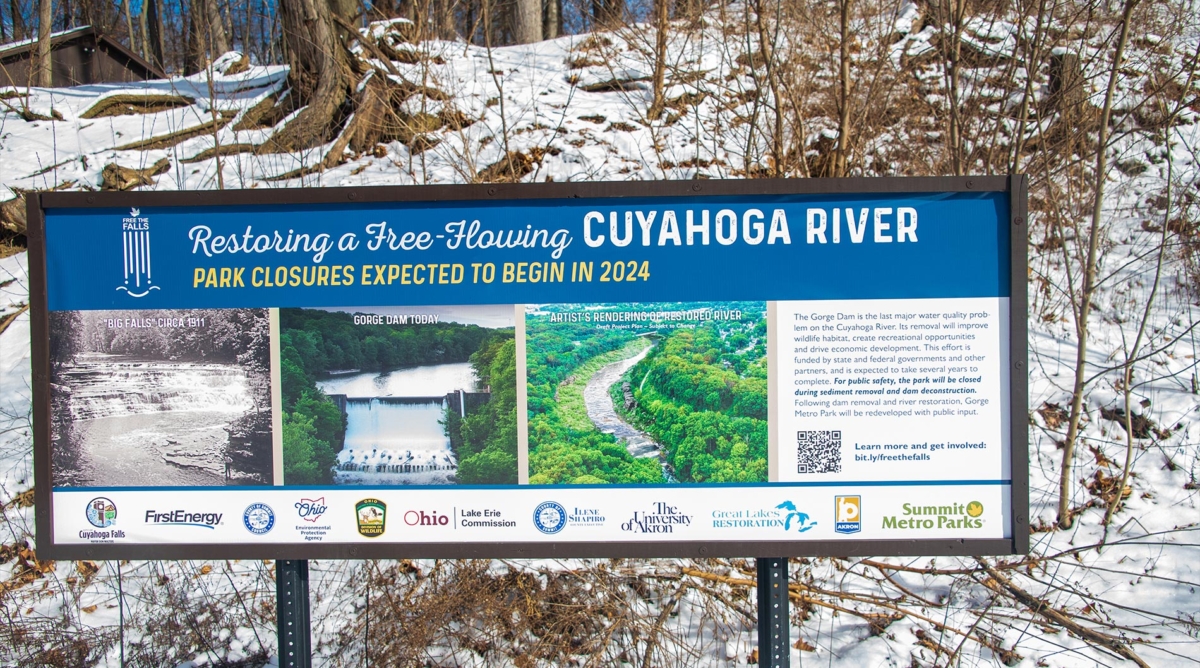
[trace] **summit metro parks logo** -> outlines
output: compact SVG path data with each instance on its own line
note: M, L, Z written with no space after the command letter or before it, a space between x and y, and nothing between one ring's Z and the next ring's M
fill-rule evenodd
M131 208L129 217L123 217L121 221L123 257L123 283L115 289L119 291L125 291L129 296L138 298L147 296L152 290L161 289L152 283L152 271L149 218L141 216L140 208Z
M956 502L937 505L919 505L907 503L902 503L900 515L884 515L882 525L882 529L982 529L985 521L983 517L984 507L980 501L971 501L966 503Z

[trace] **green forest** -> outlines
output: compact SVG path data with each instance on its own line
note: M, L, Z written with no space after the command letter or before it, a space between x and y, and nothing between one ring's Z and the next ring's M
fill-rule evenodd
M765 304L761 302L605 305L601 308L572 305L542 306L538 312L526 314L531 484L648 483L668 481L657 458L634 458L619 439L599 431L589 420L581 393L592 375L610 363L634 357L649 348L648 354L609 389L619 415L659 443L673 479L682 482L746 482L767 480L767 381ZM596 324L597 313L644 311L692 311L741 312L733 319L634 321L611 325ZM635 404L627 410L622 385L628 381Z
M346 425L341 411L318 387L316 381L332 371L382 371L415 366L469 362L483 386L491 386L491 401L471 408L465 419L448 409L444 425L459 464L457 479L460 484L515 484L517 480L516 377L514 334L512 329L495 329L449 322L413 326L355 325L351 313L304 309L280 309L280 338L283 409L284 478L288 485L333 484L331 471L343 441Z

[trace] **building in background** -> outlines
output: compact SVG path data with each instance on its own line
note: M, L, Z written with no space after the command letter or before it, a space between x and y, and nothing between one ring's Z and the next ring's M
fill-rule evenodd
M51 56L54 88L101 83L125 83L166 78L164 73L120 43L96 32L91 25L53 34L51 40ZM34 85L37 39L0 45L0 87L9 86L23 87Z

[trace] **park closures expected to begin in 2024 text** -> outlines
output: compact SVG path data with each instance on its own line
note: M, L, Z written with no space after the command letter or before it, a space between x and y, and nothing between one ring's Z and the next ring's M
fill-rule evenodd
M370 556L603 556L727 554L843 554L869 546L876 554L1001 553L1024 550L1027 531L1024 435L1013 426L1024 391L1024 296L1012 294L1013 272L1024 272L1024 241L1011 231L1024 212L1023 179L953 179L550 185L189 194L41 194L31 219L35 318L37 488L48 514L37 538L50 557L151 558L196 554L288 558Z

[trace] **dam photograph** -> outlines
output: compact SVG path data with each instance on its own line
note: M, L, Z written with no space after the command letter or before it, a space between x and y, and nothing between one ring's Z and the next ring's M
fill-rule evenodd
M287 484L386 485L513 484L516 480L514 306L508 305L477 306L357 307L318 309L281 309L281 347L284 406L284 474ZM311 435L297 433L312 423Z

